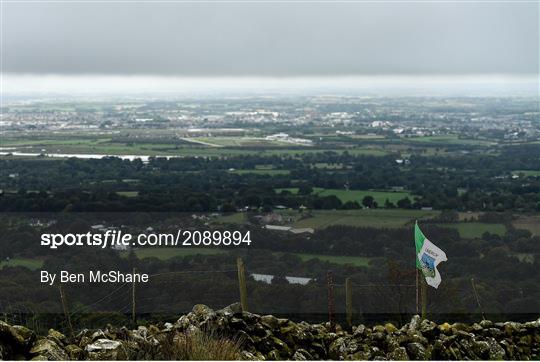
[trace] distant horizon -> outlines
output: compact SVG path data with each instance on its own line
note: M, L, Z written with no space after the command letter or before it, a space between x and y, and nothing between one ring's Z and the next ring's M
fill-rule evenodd
M312 95L397 96L536 96L540 95L539 40L539 3L485 2L397 2L389 6L383 2L319 3L211 2L119 3L67 2L7 3L2 6L1 58L2 101L11 96L38 96L142 95L206 97L211 96Z
M137 95L163 93L190 94L194 96L225 93L258 95L267 93L309 95L321 94L327 92L339 95L434 95L441 96L456 95L500 95L539 96L540 84L538 74L522 75L509 74L419 75L386 74L376 75L324 76L198 76L122 75L94 75L24 74L2 73L2 96L61 95Z

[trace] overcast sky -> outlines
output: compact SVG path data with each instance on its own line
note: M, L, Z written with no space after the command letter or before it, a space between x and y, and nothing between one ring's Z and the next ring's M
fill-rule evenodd
M462 74L483 74L538 75L539 61L539 6L538 2L504 3L449 3L317 3L115 3L11 3L3 3L3 73L210 76L326 76L330 75L429 74L449 75Z

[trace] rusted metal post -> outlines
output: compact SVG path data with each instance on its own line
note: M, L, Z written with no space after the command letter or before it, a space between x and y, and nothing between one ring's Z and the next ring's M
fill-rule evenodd
M353 312L352 303L352 283L350 278L346 278L345 284L346 298L346 308L347 322L350 328L351 326L352 328L352 316Z
M59 288L61 301L64 313L71 337L75 336L74 335L73 328L71 322L69 313L67 305L67 301L64 292L63 288L61 283L60 282Z
M482 315L483 320L487 319L485 317L485 315L483 309L481 305L478 293L476 287L475 283L474 278L472 278L470 279L473 290L475 297L477 303Z
M328 302L328 311L330 327L333 330L335 327L335 323L334 316L335 312L334 291L334 284L333 275L331 271L327 271L327 280Z

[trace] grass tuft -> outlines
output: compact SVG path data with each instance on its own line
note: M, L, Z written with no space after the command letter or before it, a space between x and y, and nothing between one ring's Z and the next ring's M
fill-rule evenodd
M242 342L239 338L235 339L226 338L218 334L199 331L191 331L193 332L179 333L167 339L161 345L162 351L165 358L171 360L238 360L242 358L240 354Z

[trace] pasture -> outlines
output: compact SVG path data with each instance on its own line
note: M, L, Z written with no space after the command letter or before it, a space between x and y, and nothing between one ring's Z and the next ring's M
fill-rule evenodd
M347 152L354 155L382 156L394 152L379 146L335 145L331 148L314 146L309 146L251 136L219 136L193 137L185 138L177 137L168 130L150 130L144 131L129 129L121 130L117 133L97 129L88 132L66 131L61 133L43 132L19 135L6 135L2 141L2 147L16 148L10 151L34 153L94 154L150 156L167 156L222 157L240 155L293 156L331 152L342 153Z
M334 195L340 199L344 203L348 201L356 201L360 204L365 196L372 196L380 207L384 206L386 199L395 204L396 204L398 200L408 197L412 200L412 195L406 191L384 191L362 190L329 189L319 188L313 188L313 193L321 197L326 196ZM285 188L281 189L275 189L278 193L284 190L288 191L294 194L298 193L298 188Z
M337 197L344 203L348 201L356 201L361 204L362 201L365 196L372 196L379 206L383 206L387 198L391 202L395 204L399 200L409 196L412 202L412 197L410 193L405 191L383 191L361 190L353 190L331 189L320 189L318 193L314 190L319 196L328 196L333 195Z
M136 197L140 194L139 193L138 191L117 191L116 194L120 195L118 196L132 197Z
M237 137L232 136L230 137L202 137L186 138L183 140L198 142L202 144L212 145L215 147L272 147L280 146L283 147L292 145L291 143L283 142L275 140L267 140L263 138L251 137Z
M540 215L527 215L529 216L524 216L520 217L512 223L515 228L529 230L532 234L536 235L540 235Z
M236 213L225 214L216 219L216 222L222 224L243 224L246 220L246 213L240 212L234 212Z
M424 144L445 144L460 145L489 146L496 145L496 142L489 141L480 139L466 138L461 138L457 135L436 135L434 136L428 136L412 137L403 139L403 141L411 143Z
M534 177L540 177L540 170L516 170L511 172L513 173L511 174L519 176L523 175L525 177L533 176Z
M290 174L290 170L270 169L238 169L240 170L235 170L229 171L232 173L241 175L246 174L250 174L265 175L269 176L282 175L288 175Z
M181 257L193 255L215 255L227 253L227 251L222 249L218 249L205 247L199 248L190 248L180 247L176 248L172 247L157 247L155 248L142 248L135 251L136 256L141 259L145 258L154 257L160 260L167 260L176 257ZM122 256L127 257L128 252L122 252Z
M4 268L5 267L23 267L32 270L36 270L42 267L44 262L42 259L24 258L16 257L9 260L6 260L0 261L0 269Z
M445 224L441 226L457 229L461 237L466 238L480 238L484 232L488 232L492 234L496 234L501 236L505 234L506 230L505 226L502 224L485 223L477 222L465 222L467 223Z
M318 260L335 264L344 265L351 265L357 267L369 267L369 264L372 259L367 257L357 256L351 256L329 255L313 254L297 253L293 253L293 255L299 256L303 262L311 260Z
M293 226L297 228L312 228L316 229L323 228L333 225L346 225L360 227L393 228L403 227L407 224L423 218L430 218L438 215L439 211L404 210L402 209L361 209L357 210L313 210L310 217L300 218L295 219Z

